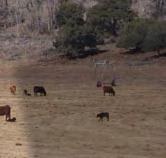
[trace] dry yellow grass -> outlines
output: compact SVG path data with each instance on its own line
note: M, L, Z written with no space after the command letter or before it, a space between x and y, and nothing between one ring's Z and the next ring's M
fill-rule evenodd
M86 61L84 62L69 63L65 65L57 64L48 64L47 66L35 65L7 66L1 71L0 86L1 95L0 96L0 105L9 104L12 108L12 117L16 117L17 121L14 123L5 122L4 118L0 116L0 158L166 158L166 111L166 83L165 64L155 64L150 66L132 67L130 68L122 64L117 64L116 71L119 77L118 86L114 88L117 94L115 97L109 96L103 96L102 90L96 87L96 79L92 66ZM25 88L32 91L33 85L44 85L49 95L45 97L24 97L21 90ZM96 114L103 111L110 112L110 121L98 122ZM13 96L8 89L10 83L16 84L18 89L17 94Z

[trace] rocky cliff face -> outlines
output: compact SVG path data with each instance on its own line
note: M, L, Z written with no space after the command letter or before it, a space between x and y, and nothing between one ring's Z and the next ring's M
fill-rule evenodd
M148 18L152 17L157 18L164 20L166 20L166 0L132 0L132 9L137 13L138 13L139 16L143 17Z

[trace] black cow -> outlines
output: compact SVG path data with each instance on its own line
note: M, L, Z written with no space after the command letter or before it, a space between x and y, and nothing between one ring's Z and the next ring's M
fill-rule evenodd
M37 94L40 94L40 96L44 95L45 97L47 93L46 92L45 88L41 86L34 86L34 95L37 96Z
M104 116L107 120L108 122L109 120L109 113L107 112L102 112L98 114L97 113L97 118L99 118L99 121L103 121Z
M102 82L101 81L97 81L96 87L102 87Z

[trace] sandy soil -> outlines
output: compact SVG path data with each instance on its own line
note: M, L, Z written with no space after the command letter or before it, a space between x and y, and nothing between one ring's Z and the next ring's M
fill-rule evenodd
M124 59L120 60L113 57L115 63L114 72L118 78L117 82L118 86L115 88L116 96L103 96L101 88L96 88L96 80L101 77L100 70L95 74L93 65L87 60L66 63L65 65L52 63L48 64L38 64L20 65L1 63L0 78L0 105L10 104L12 111L12 116L17 118L17 122L13 123L5 122L4 116L0 117L0 158L165 158L166 156L166 69L166 65L164 60L157 64L144 65L140 66L130 66L126 64ZM27 97L22 94L23 89L27 88L31 93L34 85L41 85L45 87L48 93L47 97ZM101 111L106 111L110 113L110 121L99 122L95 115ZM11 94L8 88L11 83L17 85L17 93L15 96ZM109 67L104 74L105 79L111 78L112 71Z

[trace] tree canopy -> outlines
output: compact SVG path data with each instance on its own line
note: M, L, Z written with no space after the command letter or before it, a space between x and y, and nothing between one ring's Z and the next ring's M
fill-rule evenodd
M62 3L57 14L57 21L59 28L59 32L57 37L56 38L56 47L58 51L58 52L62 52L66 54L69 57L79 56L79 54L83 53L86 47L92 48L90 47L96 47L96 35L92 29L87 25L84 19L84 11L82 7L81 6L74 3L69 2L65 2L63 3Z
M127 48L127 49L131 48L135 48L136 50L140 50L145 52L148 51L156 51L159 53L161 49L162 49L166 48L166 28L165 30L166 23L164 22L155 21L151 20L143 19L138 19L126 25L124 29L121 34L118 44L119 47Z
M62 27L64 25L82 25L84 22L83 18L84 10L82 6L80 5L74 4L76 3L72 3L68 1L67 2L63 2L60 6L58 12L56 14L56 18L58 27Z
M134 48L138 50L140 50L142 48L144 41L145 38L147 33L148 28L148 24L145 20L141 19L137 19L137 20L131 22L127 24L124 28L124 29L121 33L121 34L118 44L119 47L128 48Z
M125 22L131 21L133 19L134 15L130 8L131 8L131 0L100 0L98 4L90 9L87 16L87 20L88 24L92 26L96 31L98 33L102 35L113 34L111 35L117 36L118 32Z
M143 48L144 51L157 51L159 55L160 54L160 50L166 48L166 22L155 22L151 25L149 25L149 27L146 37L144 41Z

